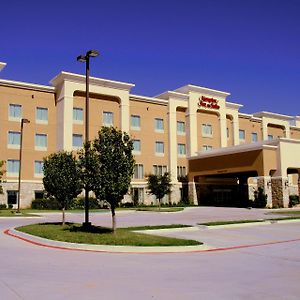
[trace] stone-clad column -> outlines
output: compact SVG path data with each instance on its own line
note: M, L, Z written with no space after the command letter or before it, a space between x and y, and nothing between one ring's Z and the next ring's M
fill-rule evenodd
M262 188L267 196L267 204L266 206L271 208L273 206L272 201L272 194L271 181L271 177L269 176L261 176L257 178L257 188Z
M272 191L273 207L288 207L289 205L289 195L288 178L279 176L277 177L272 177L271 179L272 187Z

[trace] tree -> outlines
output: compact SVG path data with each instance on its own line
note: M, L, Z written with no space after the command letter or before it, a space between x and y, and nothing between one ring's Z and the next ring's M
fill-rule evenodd
M54 153L45 158L43 162L43 170L44 176L43 181L44 187L48 195L56 198L59 202L61 206L62 210L62 224L65 225L65 210L68 206L72 199L76 197L82 191L82 187L80 177L80 171L75 157L71 153L67 152L57 152L59 153Z
M5 172L2 168L4 164L4 161L0 161L0 194L3 194L3 188L1 182L2 184L2 177L4 173Z
M167 171L164 175L158 175L150 174L148 177L148 184L147 188L149 189L150 194L151 194L155 195L158 200L159 210L161 205L161 200L165 195L170 194L171 190L171 180L170 175Z
M128 191L133 174L135 161L132 153L133 147L133 143L128 134L113 127L102 127L93 143L93 149L98 157L99 163L99 171L93 177L93 190L97 198L97 199L106 200L110 206L112 217L112 227L114 234L116 230L116 224L115 209L124 196Z
M267 197L269 197L265 193L263 188L259 187L258 189L259 190L254 192L254 199L253 206L256 208L265 208L267 203Z

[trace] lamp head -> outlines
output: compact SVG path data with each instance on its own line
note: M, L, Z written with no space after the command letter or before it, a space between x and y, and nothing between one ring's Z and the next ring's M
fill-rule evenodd
M30 123L30 120L28 119L22 118L22 122L25 123Z
M96 50L90 50L87 52L87 56L91 57L95 57L99 55L99 52Z
M84 62L86 61L86 56L82 55L80 55L77 57L77 61Z

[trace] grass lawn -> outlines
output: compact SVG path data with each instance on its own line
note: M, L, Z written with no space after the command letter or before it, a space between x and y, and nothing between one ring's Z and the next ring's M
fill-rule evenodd
M203 223L198 223L198 225L212 226L227 225L236 224L253 223L260 222L264 222L264 220L238 220L234 221L235 220L231 221L218 221Z
M0 217L21 217L19 216L24 217L38 217L38 215L32 214L25 211L23 210L19 212L21 213L16 213L16 210L10 209L2 209L4 210L0 210Z
M285 211L271 212L267 214L276 214L283 215L292 216L290 215L295 216L300 216L300 210L288 210L290 211Z
M182 211L185 209L182 207L161 207L160 211L158 207L143 207L141 208L137 208L134 210L139 211L144 211L161 212L177 212Z
M201 245L202 243L197 241L157 236L133 232L133 230L158 229L157 226L118 228L115 235L112 233L111 229L97 226L92 226L90 230L87 231L82 228L81 224L68 223L64 226L59 223L43 223L41 224L34 224L15 228L18 230L30 234L48 239L74 243L94 244L105 245L141 246L178 246ZM162 228L171 228L167 226L159 226ZM180 225L172 225L177 227Z

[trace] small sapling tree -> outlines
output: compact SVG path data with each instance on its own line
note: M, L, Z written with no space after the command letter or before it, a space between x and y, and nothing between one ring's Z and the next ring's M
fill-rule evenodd
M62 211L62 224L65 225L65 210L69 203L81 192L82 188L80 177L80 171L75 157L71 153L67 152L58 152L50 155L43 160L43 171L44 175L43 180L44 187L48 195L56 198L60 203Z
M99 160L98 167L99 165L99 171L93 177L94 184L93 185L93 190L98 200L99 199L106 200L109 204L112 216L112 227L114 234L116 230L116 224L115 209L128 191L133 173L135 161L132 153L133 147L133 143L128 134L113 127L102 127L93 143L93 147Z
M171 180L170 175L167 171L164 175L158 175L150 174L148 177L148 184L147 188L149 189L149 193L155 195L158 201L159 209L160 210L161 205L161 201L163 197L171 192Z
M2 179L4 172L5 172L2 168L4 164L4 161L0 161L0 194L3 194Z

